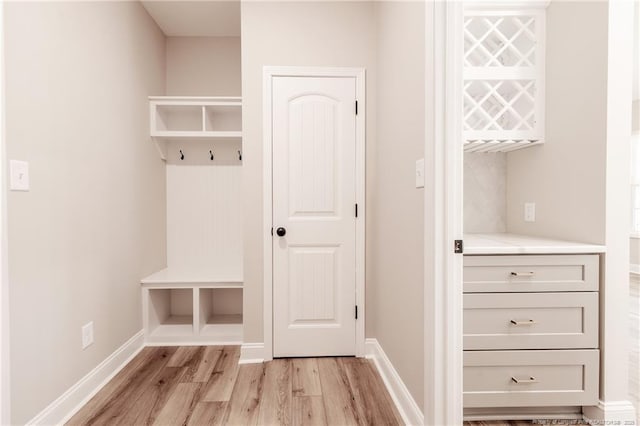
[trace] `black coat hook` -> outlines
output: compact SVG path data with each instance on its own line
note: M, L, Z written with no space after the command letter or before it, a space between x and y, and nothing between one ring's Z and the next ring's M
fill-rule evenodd
M238 152L238 157L239 161L242 161L242 155L240 150L236 151Z
M213 155L212 150L209 151L210 155L210 160L213 161L214 159L214 153Z
M185 158L183 153L182 150L179 150L180 154L180 159L183 160L185 159L183 158Z

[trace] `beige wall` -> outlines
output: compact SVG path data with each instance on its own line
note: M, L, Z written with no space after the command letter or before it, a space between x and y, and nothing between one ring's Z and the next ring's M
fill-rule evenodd
M370 175L367 183L375 188L375 195L369 204L368 262L367 291L369 295L367 310L369 321L368 336L377 338L419 406L423 406L424 390L424 189L415 189L415 160L424 157L425 135L425 18L424 2L376 2L377 28L377 70L376 89L377 93L376 148L374 163L375 174Z
M8 193L9 269L11 308L11 373L12 423L23 425L141 329L139 278L163 267L165 260L165 209L164 166L148 136L148 96L162 94L164 87L165 38L138 2L48 3L8 2L6 6L6 105L8 158L26 160L30 166L31 191ZM95 343L85 350L81 350L81 325L94 321Z
M374 6L372 2L242 2L242 73L243 119L244 267L244 341L250 343L263 341L263 237L271 238L263 233L263 210L262 90L263 66L311 66L364 67L367 73L367 182L372 178L375 143L375 32ZM374 219L370 206L373 201L373 185L367 185L368 232ZM371 335L371 322L372 315L367 315L367 334ZM371 294L367 294L367 303L372 303ZM368 259L368 268L372 264Z
M552 2L547 11L546 76L546 144L508 154L507 187L507 230L515 233L603 244L605 240L605 173L607 98L607 2ZM523 222L523 202L536 202L536 223Z
M635 42L634 73L633 91L632 120L632 130L637 133L640 132L640 2L635 2L635 34L634 38ZM640 238L630 238L630 264L640 264Z
M243 163L245 203L244 236L245 278L244 301L245 342L263 342L262 247L262 135L262 67L266 65L279 66L314 66L365 67L367 75L367 173L366 336L378 339L419 405L423 403L423 225L423 190L415 189L414 161L424 156L424 77L424 4L408 2L324 2L285 3L242 2L242 39L243 147L246 159Z
M168 37L166 43L166 94L177 96L241 96L241 48L240 37Z
M630 238L630 264L640 264L640 238ZM638 133L640 132L640 100L634 100L632 107L633 126L632 128L633 132ZM637 79L640 80L640 75L636 75ZM638 22L638 26L640 26L640 22ZM637 6L637 9L640 9L640 7ZM639 47L640 43L637 43Z

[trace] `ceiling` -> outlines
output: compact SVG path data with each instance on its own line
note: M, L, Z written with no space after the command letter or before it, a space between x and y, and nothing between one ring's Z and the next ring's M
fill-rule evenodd
M219 37L228 36L240 36L240 0L221 0L199 1L177 0L170 1L158 0L140 1L145 8L161 29L166 36L215 36Z

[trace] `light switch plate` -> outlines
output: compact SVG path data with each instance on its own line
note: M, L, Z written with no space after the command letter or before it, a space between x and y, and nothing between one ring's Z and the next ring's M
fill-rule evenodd
M16 160L10 160L10 190L15 191L29 191L29 167L28 162Z
M527 222L535 222L536 208L536 204L532 202L526 202L524 205L524 221Z
M425 166L424 159L418 159L420 160L416 160L415 175L415 180L416 180L415 184L416 188L424 188L425 184Z

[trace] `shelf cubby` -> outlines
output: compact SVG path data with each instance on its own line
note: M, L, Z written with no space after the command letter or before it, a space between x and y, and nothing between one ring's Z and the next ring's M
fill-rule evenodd
M149 336L161 338L179 337L192 336L194 329L193 300L193 293L192 289L182 289L152 289L148 290L148 324Z
M231 104L233 105L208 105L204 107L204 128L205 132L220 132L237 131L242 128L241 105Z
M201 336L209 336L223 342L228 343L242 342L242 289L236 288L200 288L199 307L200 311L199 316L199 331Z
M153 134L160 135L164 132L198 132L202 130L202 107L193 105L168 105L158 104L155 110L155 130Z

